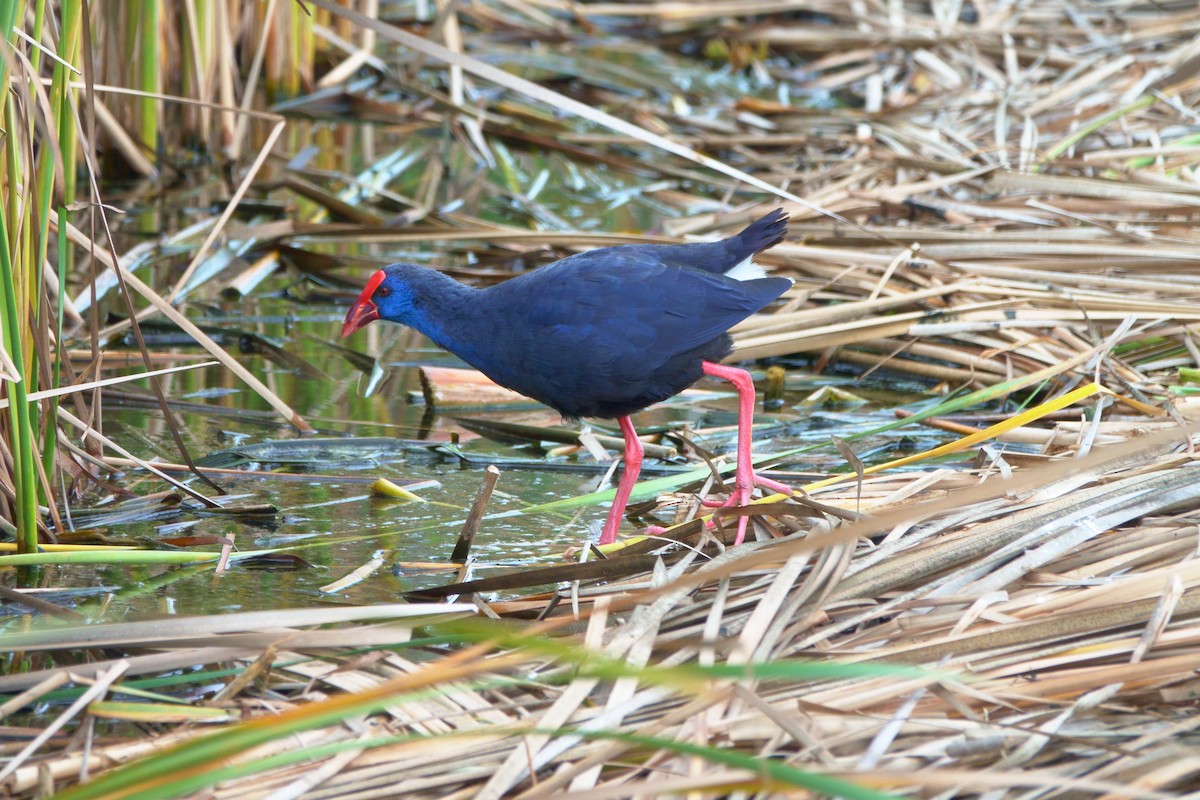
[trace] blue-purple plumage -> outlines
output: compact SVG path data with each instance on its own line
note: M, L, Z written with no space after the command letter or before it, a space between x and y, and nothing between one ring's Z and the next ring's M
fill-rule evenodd
M724 274L783 238L788 217L778 210L752 224L737 235L718 242L677 245L624 245L583 252L483 290L468 287L432 269L411 265L391 265L369 299L378 307L378 317L414 327L500 384L547 404L567 417L620 417L677 394L702 376L702 361L719 361L730 353L732 344L726 331L782 294L792 283L784 278L733 279Z

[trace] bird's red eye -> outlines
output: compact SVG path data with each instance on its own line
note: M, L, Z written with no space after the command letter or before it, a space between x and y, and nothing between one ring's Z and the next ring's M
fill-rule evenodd
M391 294L391 287L384 285L379 288L376 293L378 296L385 297Z

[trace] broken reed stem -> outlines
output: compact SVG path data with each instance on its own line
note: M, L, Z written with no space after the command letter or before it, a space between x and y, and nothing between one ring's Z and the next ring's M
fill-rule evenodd
M483 480L473 502L472 507L463 527L450 559L453 563L465 563L484 514L486 510L492 494L500 476L500 471L493 465L489 465L485 468Z

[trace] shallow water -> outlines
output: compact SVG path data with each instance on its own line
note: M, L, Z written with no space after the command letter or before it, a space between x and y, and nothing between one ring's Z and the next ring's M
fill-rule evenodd
M236 567L219 576L210 567L47 567L43 585L62 587L121 587L105 598L106 619L162 614L198 614L334 603L393 602L405 591L451 580L451 571L423 568L413 562L447 562L487 464L498 461L503 473L473 548L478 576L498 567L559 558L564 549L594 537L608 506L590 505L574 511L504 516L535 504L582 495L602 487L606 469L585 452L551 455L536 445L492 442L457 426L452 416L484 417L543 425L563 424L552 411L538 406L494 412L463 409L429 410L420 399L417 363L457 364L455 359L398 326L378 323L348 343L378 353L388 376L381 391L364 398L368 377L323 343L336 340L343 308L298 306L280 299L243 302L239 329L255 331L302 357L328 378L300 376L252 354L243 361L324 436L388 437L408 443L394 452L310 463L242 463L247 478L216 477L219 486L249 502L272 502L280 511L272 517L231 517L175 508L111 522L115 501L73 510L78 526L99 526L107 537L228 536L243 550L281 549L304 560L308 566ZM180 410L186 444L195 459L240 446L275 440L304 440L258 397L217 367L168 376L163 381L167 397L209 406L212 411ZM848 410L816 411L791 408L820 384L851 382L845 377L813 378L793 369L783 410L756 416L766 435L756 435L755 453L776 452L881 424L891 416L877 405ZM142 457L179 461L158 409L134 407L117 395L105 404L105 432ZM736 402L725 384L705 382L706 399L656 407L635 418L640 429L663 425L724 429L733 424ZM380 476L399 483L418 481L420 502L371 498L369 483ZM320 589L370 561L381 550L385 564L365 581L333 594ZM904 437L899 433L857 445L868 459L887 460ZM132 470L114 482L142 495L164 489L162 482ZM829 449L814 459L815 469L802 462L788 465L788 471L847 467ZM734 444L725 429L700 443L721 454ZM670 465L647 459L646 477L689 465L681 459ZM895 401L913 399L880 381L866 387ZM935 440L924 433L906 447L927 447ZM290 479L254 477L272 469L290 474ZM594 421L597 430L612 423Z
M471 408L427 409L420 398L418 364L464 365L405 328L379 322L347 341L337 337L348 300L302 303L279 296L295 277L282 272L245 300L191 303L191 318L223 333L225 346L236 353L250 332L306 362L308 375L251 351L238 358L324 437L386 437L406 444L386 454L282 463L279 459L238 465L248 476L214 478L225 491L247 502L272 502L279 514L263 517L231 517L178 508L128 511L119 497L93 492L70 509L75 527L94 528L107 539L144 541L180 537L231 537L239 550L282 550L304 560L303 565L237 566L219 577L210 566L109 567L76 565L45 568L38 584L56 588L116 587L82 603L81 610L103 608L104 619L125 619L164 614L200 614L336 603L392 603L405 591L451 580L453 572L405 565L447 562L487 464L497 461L503 473L472 551L479 577L498 567L558 559L565 549L597 535L607 504L557 512L503 516L538 504L600 490L608 469L585 452L552 454L535 443L500 443L479 437L455 423L454 416L507 420L542 426L562 425L555 413L534 403L494 413ZM209 367L162 377L163 391L174 401L185 444L194 458L275 440L305 440L263 401L223 368ZM850 381L845 377L811 378L792 370L784 410L759 415L756 453L780 451L887 421L886 413L799 411L789 408L820 385ZM105 394L104 432L142 458L181 461L144 380ZM660 406L637 416L639 430L668 425L715 431L697 442L715 454L731 451L736 402L727 384L705 381L705 399ZM400 483L416 481L421 503L372 499L368 484L380 477ZM140 496L165 490L163 481L132 469L111 482ZM367 579L334 594L320 590L381 554L384 564ZM382 379L355 366L333 346L376 355ZM200 354L198 346L185 347L148 324L151 349ZM663 464L647 458L644 477L696 466L698 461ZM429 248L426 260L454 263L459 254ZM816 471L845 463L826 447ZM880 381L875 390L890 391L883 406L902 398ZM612 422L594 421L593 426L619 436ZM293 476L287 480L260 476L273 469ZM796 463L787 469L807 471L809 464ZM188 480L197 490L212 493L198 481ZM111 296L102 307L120 310Z

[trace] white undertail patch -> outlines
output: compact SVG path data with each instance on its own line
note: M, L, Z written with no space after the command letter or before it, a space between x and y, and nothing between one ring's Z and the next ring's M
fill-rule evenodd
M751 280L766 277L767 274L763 267L753 261L753 257L749 257L728 270L724 273L727 277L742 281Z

